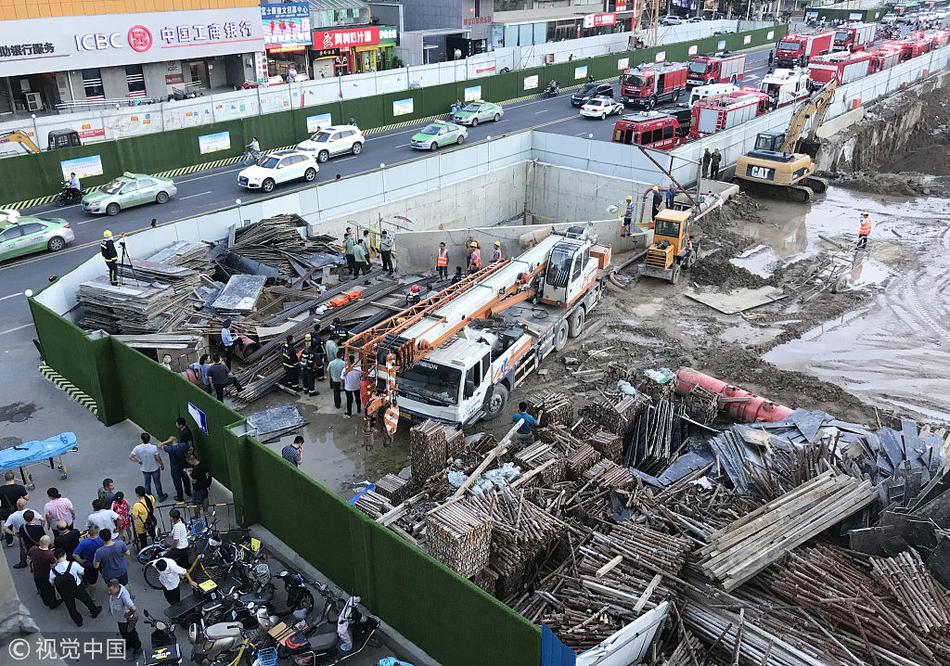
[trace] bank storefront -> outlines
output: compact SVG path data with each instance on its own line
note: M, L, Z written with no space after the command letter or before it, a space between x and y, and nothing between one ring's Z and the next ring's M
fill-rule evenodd
M246 81L255 81L255 54L263 51L261 15L258 7L244 8L67 17L5 21L0 22L0 85L7 108L0 107L0 113L27 113L163 100L197 95L212 90L234 89Z

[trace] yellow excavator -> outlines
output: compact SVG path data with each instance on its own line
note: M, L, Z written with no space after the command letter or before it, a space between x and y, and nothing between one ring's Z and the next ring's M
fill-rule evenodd
M21 130L13 130L0 132L0 154L24 154L39 153L40 149L25 131Z
M753 150L738 159L733 180L746 190L803 203L809 201L815 193L825 193L828 184L813 175L815 170L814 160L819 146L817 132L834 97L837 81L833 79L800 104L793 115L785 132L779 133L759 133ZM811 123L807 136L803 136L809 118Z

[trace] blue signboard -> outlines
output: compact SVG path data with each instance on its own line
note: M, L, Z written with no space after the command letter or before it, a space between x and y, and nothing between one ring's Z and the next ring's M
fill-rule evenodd
M204 434L208 434L208 425L206 415L202 410L189 401L187 406L189 415L191 416L197 426Z
M310 18L310 7L308 3L288 3L286 4L265 4L260 7L261 11L265 49L274 50L283 47L303 46L310 45L312 41Z

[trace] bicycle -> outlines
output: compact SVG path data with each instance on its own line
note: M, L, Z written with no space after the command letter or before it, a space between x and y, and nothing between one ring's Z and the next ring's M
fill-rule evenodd
M263 154L259 151L245 150L242 156L242 161L245 166L257 163L260 159Z

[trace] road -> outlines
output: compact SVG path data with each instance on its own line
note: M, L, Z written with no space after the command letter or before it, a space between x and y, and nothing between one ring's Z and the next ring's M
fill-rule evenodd
M64 218L71 223L76 235L75 243L57 254L40 254L11 261L0 266L0 282L3 286L0 297L0 338L30 328L31 318L22 294L26 289L39 290L50 277L68 272L98 251L98 243L104 229L110 229L114 234L135 232L147 228L154 217L159 225L172 223L182 219L233 205L237 198L246 203L269 195L240 188L237 184L237 174L244 166L235 165L175 178L178 195L162 207L156 204L129 209L113 217L89 216L78 205L62 207L51 204L21 211L23 215L31 214ZM614 120L601 121L579 117L577 108L570 105L569 94L563 93L559 97L523 101L506 106L504 118L497 123L485 123L470 129L467 143L479 142L490 136L498 136L533 129L567 135L586 136L591 133L596 141L610 141ZM412 150L408 141L420 126L412 126L368 137L362 155L333 158L322 165L318 181L332 181L337 174L344 177L374 169L381 163L389 165L428 156L427 152ZM755 86L767 70L768 47L748 52L746 75L743 84ZM313 185L283 185L274 190L278 194ZM4 345L0 339L0 352Z

